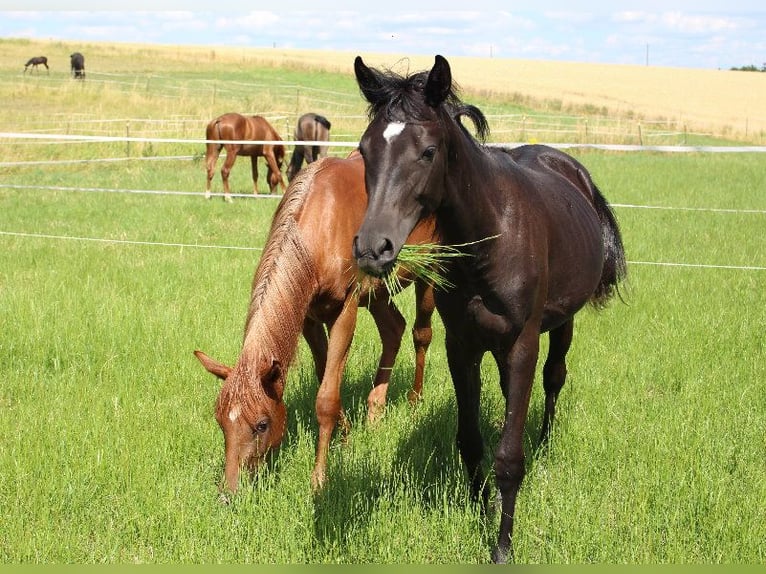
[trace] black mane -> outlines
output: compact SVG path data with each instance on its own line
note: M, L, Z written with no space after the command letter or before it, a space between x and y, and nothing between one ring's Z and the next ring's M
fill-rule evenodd
M433 109L425 101L424 91L428 77L428 72L424 71L405 76L390 70L383 71L373 68L369 69L376 79L377 87L367 92L366 96L369 103L367 113L370 120L382 113L388 121L396 121L406 117L411 120L426 121L433 119ZM466 117L472 121L476 130L476 136L482 143L489 136L489 125L485 116L477 107L463 102L458 95L459 87L453 82L443 105L451 117L462 127L461 118Z

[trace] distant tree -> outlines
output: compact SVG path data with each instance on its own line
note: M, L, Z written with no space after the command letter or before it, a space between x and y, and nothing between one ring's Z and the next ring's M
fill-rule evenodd
M732 67L731 70L736 71L762 72L766 72L766 63L764 63L760 69L754 65L751 65L739 67Z

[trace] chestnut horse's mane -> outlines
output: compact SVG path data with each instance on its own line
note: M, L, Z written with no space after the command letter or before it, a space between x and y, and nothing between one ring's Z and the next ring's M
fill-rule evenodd
M217 409L229 409L236 404L249 421L253 415L253 407L261 401L265 391L261 386L252 384L257 367L276 358L286 370L294 358L306 313L318 286L315 265L301 236L296 218L299 214L311 185L313 170L307 168L294 179L279 205L273 219L267 242L254 275L241 355L235 368L237 375L229 378L224 384L219 397Z

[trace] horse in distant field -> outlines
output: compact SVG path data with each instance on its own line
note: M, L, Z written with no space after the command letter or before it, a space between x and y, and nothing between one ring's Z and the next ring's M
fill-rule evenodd
M249 156L251 160L254 195L258 193L258 175L257 158L261 156L266 160L268 168L267 179L271 193L274 194L277 186L286 187L281 171L285 155L285 146L280 143L263 143L267 142L281 142L282 138L268 121L260 116L246 116L236 113L226 113L208 123L206 130L206 161L207 177L205 197L209 199L211 195L211 183L215 170L215 166L222 148L226 148L226 157L221 171L225 201L231 201L229 182L229 176L237 156ZM223 139L228 143L221 143ZM244 143L250 141L258 143Z
M489 128L482 111L458 99L447 60L437 55L432 69L407 76L368 68L359 56L354 64L357 83L369 104L370 123L360 139L360 150L364 159L368 207L352 245L359 270L378 277L387 274L393 266L410 231L425 218L435 217L442 245L459 245L468 256L454 259L445 278L455 287L435 293L435 301L445 329L446 352L457 403L457 445L469 478L474 499L488 505L488 490L481 467L485 449L479 425L482 357L489 351L495 360L505 401L502 430L494 458L494 472L501 505L497 543L491 554L496 563L512 558L512 533L516 500L525 472L524 432L542 332L549 332L549 348L542 372L545 401L540 443L546 443L554 418L556 401L566 379L566 356L573 338L575 314L588 303L602 308L615 293L627 270L621 233L611 208L582 164L563 152L544 146L526 146L510 149L482 145ZM474 124L479 138L475 138L460 121L466 117Z
M310 142L329 141L331 125L331 122L323 116L313 113L308 113L301 116L297 123L294 134L295 141L305 141ZM289 181L296 175L301 168L304 160L309 164L318 159L327 155L327 146L313 145L296 145L287 171L287 177Z
M208 371L224 381L216 403L215 416L223 432L225 447L225 466L222 490L237 491L241 467L254 472L269 450L278 447L284 437L287 415L282 395L301 332L309 346L320 385L315 399L319 431L312 485L317 488L323 485L330 439L341 416L340 385L355 329L358 306L366 306L372 315L383 343L378 367L368 399L368 417L373 421L384 407L391 371L407 324L381 281L366 276L360 284L351 251L351 241L363 218L367 200L364 185L364 163L357 153L346 159L327 157L311 164L290 183L274 215L267 241L254 275L241 352L235 367L224 366L198 350L194 353ZM416 316L412 332L416 355L415 379L408 398L412 403L421 395L426 351L431 341L431 317L434 310L433 287L417 279L416 285ZM436 240L433 221L426 220L412 230L407 243L432 243ZM403 286L414 278L402 276Z
M34 57L28 60L26 64L25 63L24 73L26 73L28 68L31 66L31 71L37 70L37 66L41 65L45 66L46 70L49 70L48 62L47 57L43 56L37 56L39 57Z
M74 78L79 79L85 79L85 70L84 57L80 52L76 52L70 55L71 73Z

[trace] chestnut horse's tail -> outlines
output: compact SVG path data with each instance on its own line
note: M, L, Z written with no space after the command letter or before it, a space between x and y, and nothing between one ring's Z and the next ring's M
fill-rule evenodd
M604 262L601 279L591 299L591 303L598 308L604 307L615 294L619 294L619 285L627 276L627 265L621 233L615 216L611 207L596 185L592 183L593 203L601 223L604 251Z
M210 123L207 128L206 135L207 140L222 140L220 127L221 119L219 118ZM222 143L207 142L207 147L208 153L213 152L217 152L222 149L223 145Z

